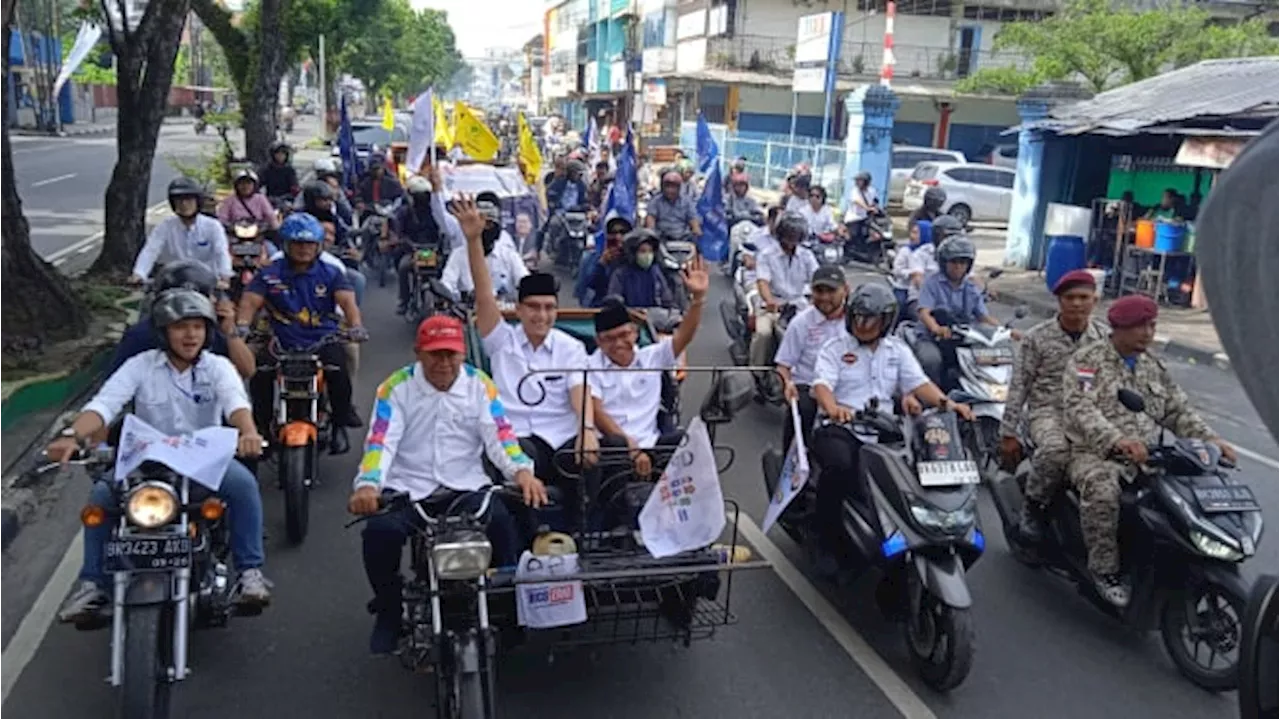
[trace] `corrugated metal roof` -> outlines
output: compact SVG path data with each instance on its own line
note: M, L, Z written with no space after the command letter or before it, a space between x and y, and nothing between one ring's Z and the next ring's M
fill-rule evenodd
M1228 117L1253 112L1275 115L1280 104L1280 59L1274 57L1209 60L1101 93L1091 99L1050 108L1049 118L1031 125L1065 134L1075 135L1100 130L1123 134L1135 133L1152 126L1179 122L1201 117Z

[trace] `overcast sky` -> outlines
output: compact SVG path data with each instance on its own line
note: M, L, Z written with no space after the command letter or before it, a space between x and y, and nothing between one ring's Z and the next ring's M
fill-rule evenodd
M409 0L414 8L432 8L446 11L455 34L460 52L465 56L483 56L487 48L519 48L542 31L542 23L546 5L544 0Z

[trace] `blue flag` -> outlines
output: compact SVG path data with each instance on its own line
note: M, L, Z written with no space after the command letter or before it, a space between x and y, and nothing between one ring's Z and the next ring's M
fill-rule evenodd
M346 95L342 94L340 105L340 125L338 135L338 143L340 159L342 163L342 182L344 187L354 190L359 177L358 158L351 124L348 112Z
M617 160L616 171L601 216L599 230L603 232L606 220L613 214L634 223L636 214L637 164L634 149L632 131L629 125L627 133L627 140Z
M702 234L699 240L699 250L705 260L722 263L728 259L728 228L723 204L721 172L718 163L712 165L705 182L703 193L696 206L701 225Z
M719 151L718 146L711 132L704 115L699 111L696 129L696 144L697 168L700 173L708 173L718 157Z

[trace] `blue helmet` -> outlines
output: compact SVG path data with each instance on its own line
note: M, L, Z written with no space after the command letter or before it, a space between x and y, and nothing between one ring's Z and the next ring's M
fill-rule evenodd
M319 220L312 215L304 212L293 212L283 221L278 233L283 242L304 242L319 243L323 242L325 235L324 230Z

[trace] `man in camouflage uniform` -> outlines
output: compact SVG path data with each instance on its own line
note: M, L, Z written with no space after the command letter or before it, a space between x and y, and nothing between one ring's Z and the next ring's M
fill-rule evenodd
M1132 479L1135 464L1146 462L1148 444L1157 441L1160 424L1179 437L1204 439L1217 445L1227 460L1235 462L1235 450L1216 435L1191 407L1185 394L1170 378L1162 362L1145 353L1154 337L1158 306L1146 296L1131 295L1116 301L1106 315L1112 328L1111 338L1084 346L1071 357L1063 374L1063 419L1072 454L1067 474L1079 493L1081 528L1088 551L1088 565L1100 596L1119 607L1127 606L1131 587L1121 574L1118 540L1120 481ZM1135 413L1125 408L1118 399L1119 389L1133 390L1145 398L1145 412ZM1110 458L1119 456L1126 460L1123 464ZM1165 418L1158 424L1152 417Z
M1065 475L1070 456L1061 421L1062 399L1062 374L1069 358L1079 347L1106 338L1110 332L1105 324L1091 317L1097 298L1096 280L1088 271L1078 270L1066 274L1053 286L1060 310L1056 317L1036 325L1026 333L1018 349L1017 361L1011 379L1002 427L1001 452L1007 467L1015 466L1021 457L1020 434L1025 430L1036 450L1032 458L1033 473L1027 481L1019 534L1025 541L1036 543L1042 540L1044 532L1044 509L1053 499Z

